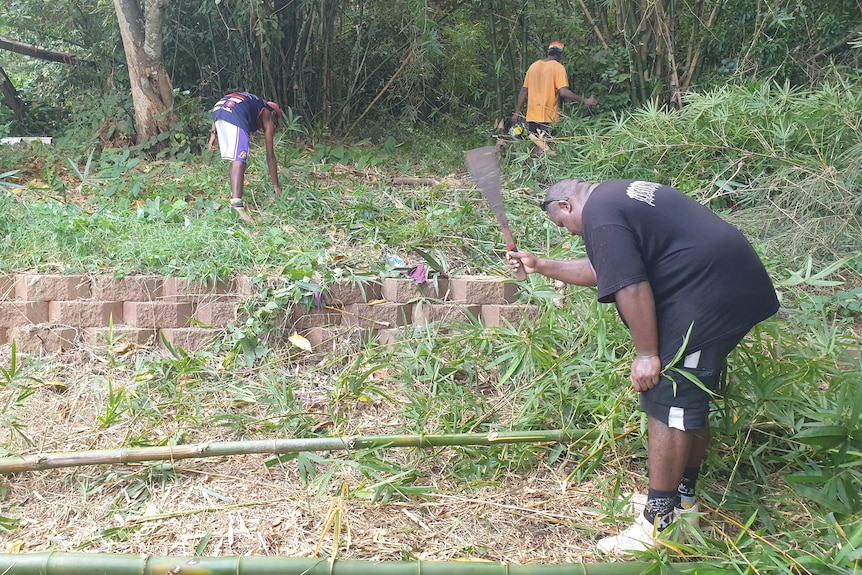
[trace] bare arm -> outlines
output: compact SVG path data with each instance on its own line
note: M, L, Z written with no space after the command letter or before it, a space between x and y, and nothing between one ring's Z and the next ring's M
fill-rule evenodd
M516 124L521 115L521 111L528 97L528 90L526 87L522 87L517 99L515 111L512 117L512 122Z
M661 367L661 360L658 354L658 334L655 304L651 285L647 281L627 286L617 291L615 295L617 305L621 314L629 328L637 355L632 365L630 378L634 389L639 392L647 391L658 384Z
M216 131L215 122L211 122L210 133L208 143L208 149L213 152L216 151Z
M595 270L589 260L585 258L570 260L559 260L538 258L526 251L507 252L509 263L514 272L522 265L526 273L538 273L550 278L574 285L589 287L595 287L597 282Z
M274 112L269 112L264 121L264 130L266 150L266 158L269 174L276 193L279 197L282 195L282 189L279 183L278 172L278 166L274 150L274 136L276 129L273 117Z
M558 90L559 97L572 102L578 102L582 103L586 105L593 105L597 104L597 100L593 97L587 98L586 99L578 95L573 92L567 87L563 87Z

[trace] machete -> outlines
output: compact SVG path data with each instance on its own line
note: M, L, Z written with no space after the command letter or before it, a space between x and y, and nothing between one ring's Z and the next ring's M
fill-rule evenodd
M502 199L500 172L497 156L497 148L493 146L487 146L470 150L464 152L465 161L469 171L484 196L491 206L505 239L507 250L512 251L517 251L516 246L509 227ZM521 265L516 273L516 277L520 282L526 278L526 273Z

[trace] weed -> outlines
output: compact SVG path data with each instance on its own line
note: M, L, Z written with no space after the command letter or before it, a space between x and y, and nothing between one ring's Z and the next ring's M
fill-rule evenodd
M0 192L4 192L8 194L14 194L14 190L22 189L20 185L12 181L13 177L21 171L19 170L12 170L0 174Z
M126 391L123 387L115 388L112 379L108 378L106 381L107 387L107 403L104 415L97 416L105 429L106 428L116 425L129 408L126 399Z
M12 432L27 444L33 444L25 432L27 426L20 421L24 413L18 413L24 410L25 402L35 391L27 383L42 383L33 373L44 363L40 362L23 364L19 363L19 359L16 342L13 340L10 346L9 362L8 367L0 366L0 398L2 398L2 405L0 405L0 425Z

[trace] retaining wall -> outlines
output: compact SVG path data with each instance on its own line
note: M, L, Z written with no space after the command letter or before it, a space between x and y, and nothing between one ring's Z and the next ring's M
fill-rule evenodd
M230 323L245 320L238 316L241 303L257 295L251 278L241 276L216 282L190 281L183 278L149 275L139 275L116 278L109 275L64 275L19 273L0 275L0 344L15 342L18 351L26 353L58 352L82 345L99 346L110 340L143 345L162 345L162 337L173 346L194 352L224 335ZM305 310L301 305L283 320L286 335L296 331L308 339L315 350L322 351L333 348L342 336L348 333L377 338L384 343L400 337L412 326L442 325L454 320L479 320L487 326L515 325L536 314L535 306L515 305L517 285L502 278L483 276L462 276L420 284L409 278L384 278L362 284L337 284L329 286L322 295L322 309Z

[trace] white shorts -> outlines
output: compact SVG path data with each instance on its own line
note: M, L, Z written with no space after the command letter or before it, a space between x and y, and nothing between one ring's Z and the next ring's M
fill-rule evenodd
M221 156L224 160L247 162L249 150L249 137L246 131L224 120L216 120L215 123Z

